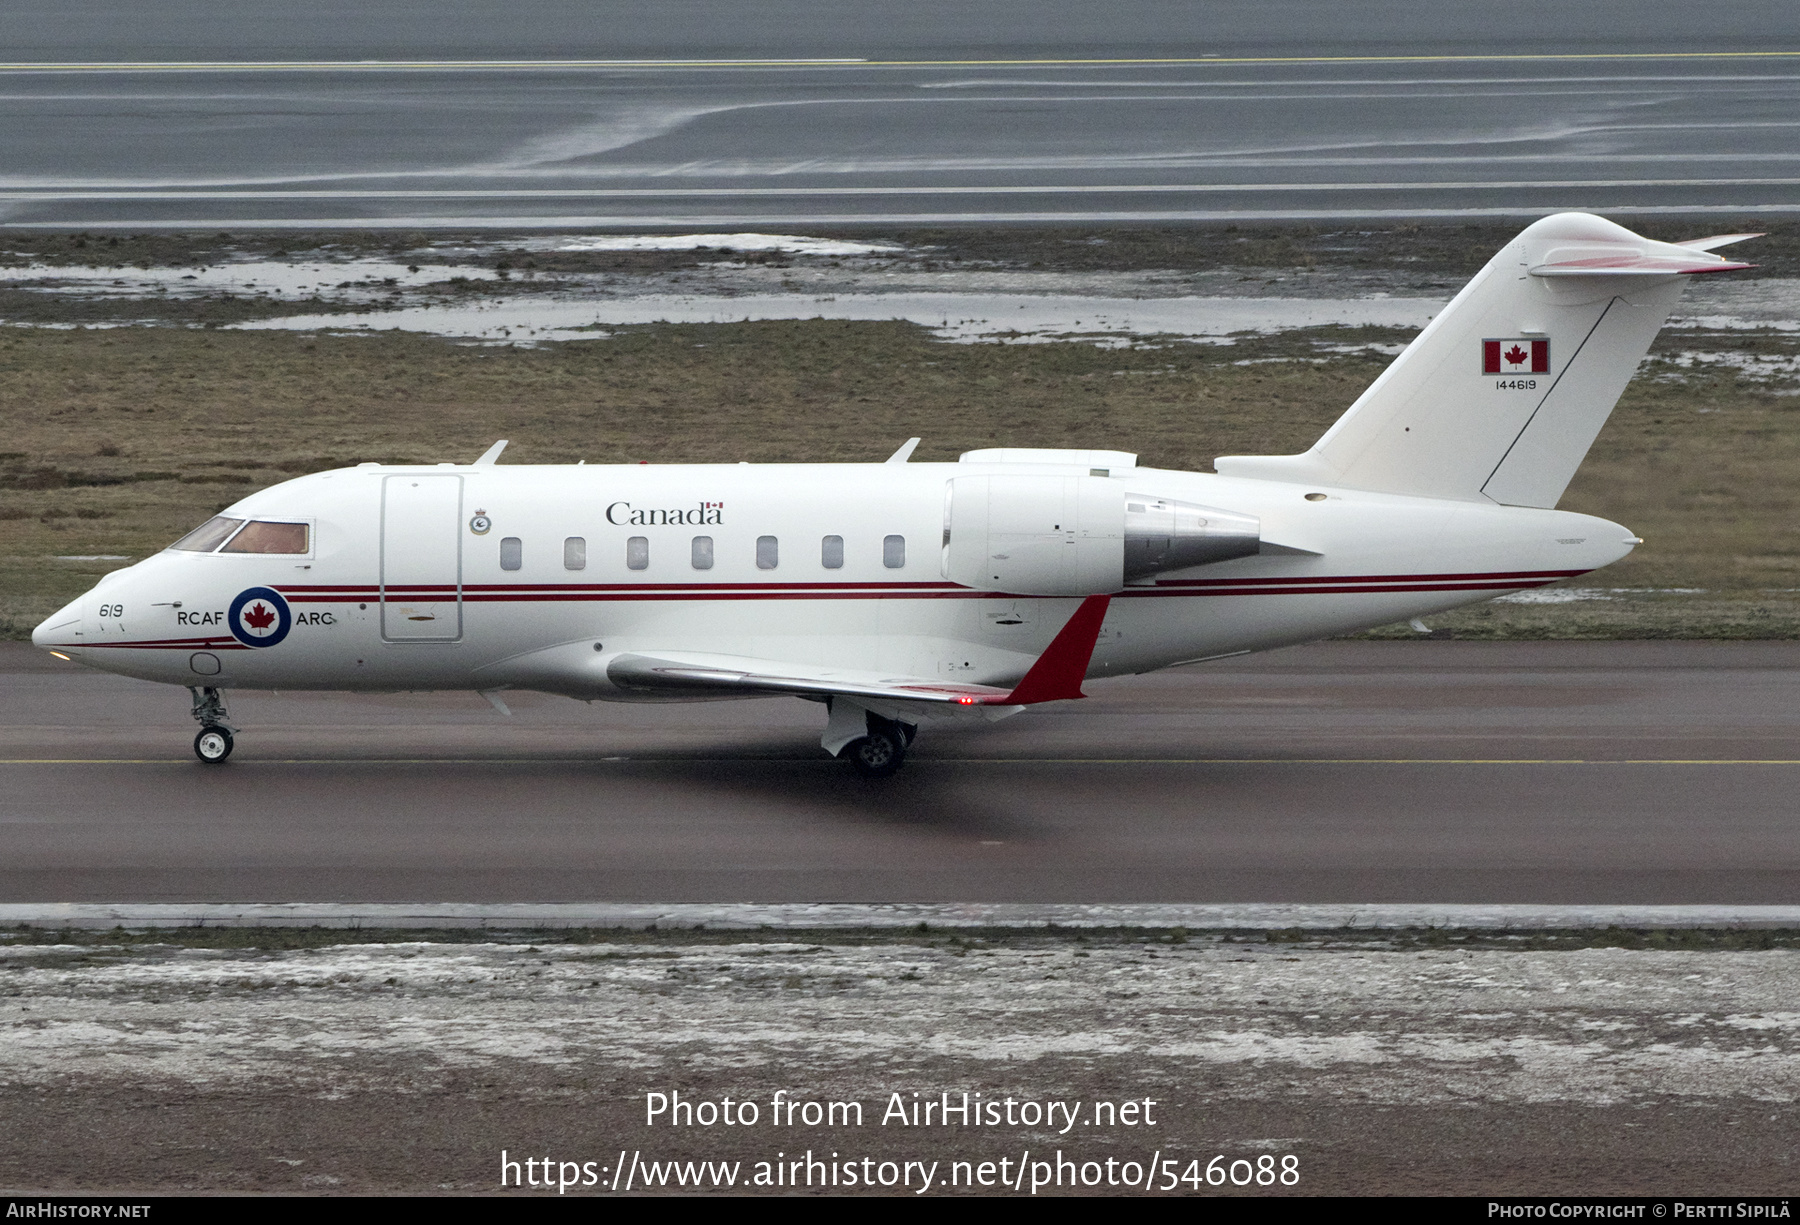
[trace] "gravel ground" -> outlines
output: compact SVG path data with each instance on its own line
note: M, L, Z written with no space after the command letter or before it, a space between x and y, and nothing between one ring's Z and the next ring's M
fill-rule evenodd
M1296 1158L1297 1187L1247 1185L1242 1192L1775 1194L1793 1185L1800 1065L1800 954L1791 948L1509 948L1501 937L1439 942L1120 934L952 935L903 936L612 935L591 943L327 942L296 948L84 943L0 945L0 1185L18 1189L498 1190L501 1152L588 1163L605 1190L622 1150L636 1186L650 1160L736 1160L743 1181L778 1153L925 1163L937 1162L933 1190L951 1192L952 1164L1062 1152L1076 1163L1174 1158L1177 1180L1214 1159ZM1017 1103L1012 1126L909 1126L883 1114L946 1094ZM646 1123L646 1094L761 1103L755 1125ZM791 1099L861 1103L863 1126L772 1125L769 1104L780 1090ZM1095 1102L1143 1102L1137 1123L1095 1117ZM1026 1119L1024 1103L1064 1102L1056 1124Z

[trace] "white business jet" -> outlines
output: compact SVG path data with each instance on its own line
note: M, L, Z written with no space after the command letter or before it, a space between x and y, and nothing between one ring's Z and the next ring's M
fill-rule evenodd
M1709 251L1753 234L1657 243L1595 216L1569 213L1538 220L1503 249L1305 454L1218 458L1216 475L1152 469L1122 451L1002 448L968 452L956 463L907 463L916 438L881 464L499 466L502 441L472 464L362 465L293 479L246 497L155 556L113 573L34 630L34 644L100 669L190 688L200 761L222 763L234 747L224 689L478 690L503 712L510 688L623 703L793 696L825 707L824 749L872 778L899 769L919 722L998 719L1040 702L1081 698L1083 681L1245 654L1416 617L1583 574L1621 558L1639 541L1619 524L1553 509L1691 274L1746 268Z

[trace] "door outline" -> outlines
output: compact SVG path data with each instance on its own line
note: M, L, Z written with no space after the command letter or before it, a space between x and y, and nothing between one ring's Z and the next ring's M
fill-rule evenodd
M383 478L378 559L378 615L381 640L388 643L458 643L463 637L463 543L461 534L465 487L461 474L427 472L408 476L392 475ZM454 480L456 484L456 505L450 524L455 551L454 604L455 615L454 630L452 635L395 637L389 634L388 615L388 568L387 561L389 492L392 482L399 480L415 480L419 477Z

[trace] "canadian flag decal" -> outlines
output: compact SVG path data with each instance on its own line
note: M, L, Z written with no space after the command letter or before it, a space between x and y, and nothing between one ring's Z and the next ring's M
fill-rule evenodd
M1487 339L1483 341L1483 374L1546 374L1550 372L1550 342L1546 339Z

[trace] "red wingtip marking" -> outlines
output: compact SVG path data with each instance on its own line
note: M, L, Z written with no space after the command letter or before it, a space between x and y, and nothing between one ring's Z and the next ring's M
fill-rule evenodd
M1107 595L1088 596L1049 646L1011 693L1002 698L991 699L989 703L999 705L1021 705L1086 697L1081 688L1111 597Z

